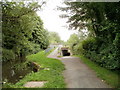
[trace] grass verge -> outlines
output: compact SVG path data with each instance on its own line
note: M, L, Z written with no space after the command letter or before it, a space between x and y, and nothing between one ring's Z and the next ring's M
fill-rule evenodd
M77 55L75 56L80 57L81 62L82 61L92 69L95 71L97 76L99 77L112 87L115 88L120 88L119 85L119 81L118 81L120 77L119 76L118 72L111 71L105 68L101 67L94 62L88 59L82 55Z
M50 58L47 58L47 55L50 53L45 54L45 52L43 51L41 52L40 52L36 54L34 54L27 56L28 61L36 62L36 63L40 65L41 68L45 68L46 69L39 70L39 71L35 73L33 72L27 75L22 79L14 85L10 84L9 86L13 88L24 88L23 86L26 82L31 81L47 81L47 83L45 83L44 87L40 87L43 88L65 88L64 78L62 74L62 73L64 69L64 65L59 60Z

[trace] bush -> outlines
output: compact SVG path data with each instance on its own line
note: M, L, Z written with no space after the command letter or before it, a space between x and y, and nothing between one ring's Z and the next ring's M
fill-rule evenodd
M13 60L15 59L15 55L13 51L11 50L10 50L3 48L2 51L2 61L6 61Z
M118 69L119 67L118 62L118 58L117 60L116 55L117 55L119 54L114 52L116 52L115 48L113 44L106 46L106 48L101 47L102 49L100 53L101 57L100 61L98 62L101 62L101 66L105 67L109 69Z
M87 39L82 42L83 48L83 49L92 51L96 51L97 47L97 42L96 38L89 38Z
M89 38L85 40L80 43L79 43L76 45L74 47L72 51L73 51L73 54L82 54L86 57L95 62L101 66L106 68L109 69L118 69L120 68L118 64L119 62L118 63L119 57L119 49L113 44L117 44L115 43L115 39L117 41L120 39L116 39L115 38L114 43L104 43L100 41L103 41L99 39L94 37L95 38Z
M43 49L41 49L39 44L31 43L31 48L29 52L30 53L35 54L40 51Z
M73 54L82 54L84 51L82 45L82 43L79 43L73 47Z

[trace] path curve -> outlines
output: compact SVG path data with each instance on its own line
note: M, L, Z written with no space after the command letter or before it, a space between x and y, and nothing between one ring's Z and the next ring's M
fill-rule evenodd
M59 58L57 56L57 52L58 48L57 48L49 55L47 56L50 58L55 58L61 60L65 66L65 69L63 73L65 79L66 85L67 83L67 88L110 88L110 86L109 86L96 76L96 73L92 70L86 65L77 57L68 56Z

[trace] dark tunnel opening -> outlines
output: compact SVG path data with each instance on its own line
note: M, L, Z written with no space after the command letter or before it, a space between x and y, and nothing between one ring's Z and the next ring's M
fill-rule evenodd
M70 52L69 54L68 50L62 50L62 55L65 56L70 56Z

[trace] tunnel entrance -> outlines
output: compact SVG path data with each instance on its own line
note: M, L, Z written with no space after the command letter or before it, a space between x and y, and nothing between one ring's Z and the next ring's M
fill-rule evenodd
M63 57L64 56L70 56L70 52L68 52L69 48L67 47L62 47L61 49Z

